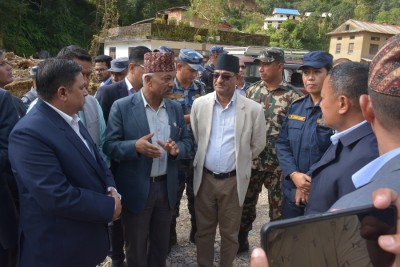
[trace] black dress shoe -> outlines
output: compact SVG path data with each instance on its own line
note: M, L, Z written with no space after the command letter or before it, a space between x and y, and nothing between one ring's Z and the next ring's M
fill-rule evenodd
M124 261L122 261L112 260L111 266L109 267L124 267L125 265L124 266Z
M191 228L190 235L189 239L191 243L196 244L195 239L195 237L196 231L192 229Z
M239 248L238 249L237 254L245 252L248 252L249 250L249 244L250 243L247 242L239 244Z
M239 246L237 253L238 254L244 252L248 252L249 250L248 233L243 231L244 232L239 232L238 238Z

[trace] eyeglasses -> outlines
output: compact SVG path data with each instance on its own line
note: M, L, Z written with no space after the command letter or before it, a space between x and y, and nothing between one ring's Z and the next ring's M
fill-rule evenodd
M226 73L221 74L219 73L213 73L212 76L213 74L213 79L218 79L221 75L222 80L227 81L232 77L235 75L231 75Z
M98 69L94 69L96 73L97 72L102 72L108 70L105 68L100 68Z
M246 68L246 66L244 65L240 65L240 68Z

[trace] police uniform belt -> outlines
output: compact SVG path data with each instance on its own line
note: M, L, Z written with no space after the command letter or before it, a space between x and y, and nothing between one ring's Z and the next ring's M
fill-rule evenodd
M156 176L150 177L150 182L152 183L160 181L163 181L167 179L167 175L165 174L166 175Z
M226 173L217 173L207 169L208 168L204 168L205 171L209 174L213 176L214 178L219 179L224 179L232 177L236 175L236 170L231 171Z

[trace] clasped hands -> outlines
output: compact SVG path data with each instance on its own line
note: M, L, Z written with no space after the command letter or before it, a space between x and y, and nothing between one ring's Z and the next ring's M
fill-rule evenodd
M154 136L154 132L149 134L144 136L137 140L135 144L136 150L136 151L145 156L153 158L157 158L161 157L163 153L161 149L157 146L148 141ZM163 148L169 154L174 157L178 155L179 153L179 147L176 142L169 138L168 140L164 142L158 139L156 140L157 144Z
M290 176L291 180L292 180L296 187L295 202L297 206L299 206L301 202L302 203L306 204L308 202L308 198L310 190L311 181L311 177L306 174L299 172L293 172Z

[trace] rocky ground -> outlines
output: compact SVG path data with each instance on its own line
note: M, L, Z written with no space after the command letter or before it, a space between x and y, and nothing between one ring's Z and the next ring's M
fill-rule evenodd
M180 216L177 221L178 244L173 247L167 261L166 267L196 267L196 246L189 241L190 225L190 216L187 209L187 202L186 195L184 192L181 205ZM237 256L234 262L234 267L249 267L250 254L253 248L260 246L260 235L259 237L260 230L263 224L269 221L267 193L265 189L264 189L260 196L257 208L257 218L253 225L253 230L249 233L250 253L242 253ZM217 235L215 245L215 261L214 266L219 266L220 237L217 230ZM111 265L111 261L108 257L101 265L101 267L108 267Z

